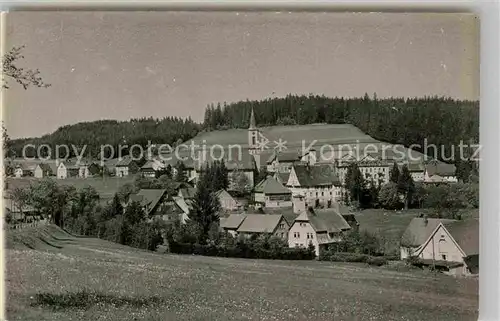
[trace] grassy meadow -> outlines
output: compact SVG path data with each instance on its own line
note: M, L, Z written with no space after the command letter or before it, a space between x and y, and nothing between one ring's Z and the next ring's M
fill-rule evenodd
M7 312L8 320L257 320L385 320L477 320L478 290L477 279L461 279L420 271L397 271L388 267L379 268L356 264L308 261L277 261L170 255L143 251L97 239L75 237L49 225L30 230L7 231L7 276L6 283L8 289Z

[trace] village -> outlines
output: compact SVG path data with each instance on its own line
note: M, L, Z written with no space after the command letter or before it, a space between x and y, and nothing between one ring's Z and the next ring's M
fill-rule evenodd
M6 161L13 169L7 184L16 185L16 180L52 179L62 182L72 179L79 179L83 181L104 180L103 171L116 180L132 178L154 179L168 173L170 177L182 177L171 190L160 188L143 188L130 195L122 205L125 210L132 201L139 203L147 220L161 218L164 222L186 224L192 212L197 184L205 164L221 160L226 168L229 182L227 189L212 190L220 205L219 230L233 237L253 238L264 235L280 238L291 248L307 248L313 245L315 257L320 257L335 245L343 242L346 235L362 228L349 201L349 188L345 185L349 170L354 163L368 186L382 186L390 182L395 166L397 171L410 173L412 182L430 185L457 184L456 166L433 159L427 159L425 155L408 149L399 156L392 150L376 152L360 153L355 141L343 142L343 146L356 146L344 153L337 149L334 158L331 151L328 158L318 152L320 145L302 151L292 144L285 150L267 149L263 141L268 141L269 133L263 133L256 123L252 108L248 130L236 130L235 142L242 142L247 137L240 154L232 154L226 150L225 156L204 149L196 151L198 158L188 154L181 155L156 155L141 164L129 155L119 159L107 160L102 167L98 160L30 160L14 159ZM417 260L419 265L435 268L453 275L478 275L479 240L478 220L466 220L443 218L429 218L423 213L412 219L401 237L399 260ZM20 203L7 192L4 201L8 213L15 218L13 222L23 222L40 214L37 209ZM218 140L217 135L228 135L223 131L211 133L213 139L207 143L215 144ZM388 144L368 140L364 137L364 145L383 146ZM203 134L192 139L205 141Z

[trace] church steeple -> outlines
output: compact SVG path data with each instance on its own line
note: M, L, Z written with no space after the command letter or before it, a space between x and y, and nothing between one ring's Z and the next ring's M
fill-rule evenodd
M256 129L256 125L254 112L253 105L251 109L250 124L248 129L251 130Z

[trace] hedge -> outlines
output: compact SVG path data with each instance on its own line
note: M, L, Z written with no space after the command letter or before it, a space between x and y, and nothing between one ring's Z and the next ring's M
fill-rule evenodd
M387 259L382 256L372 256L364 254L351 253L339 252L325 252L320 255L319 260L323 261L342 262L362 263L366 263L370 265L381 266L387 264Z
M282 248L275 250L273 250L251 247L245 244L237 244L234 246L208 245L181 243L171 241L169 244L170 253L181 254L192 254L206 256L226 257L241 258L262 259L293 260L311 260L315 258L315 252L308 249L302 248Z

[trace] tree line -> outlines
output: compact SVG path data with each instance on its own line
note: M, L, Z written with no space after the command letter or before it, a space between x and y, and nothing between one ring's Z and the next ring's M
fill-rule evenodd
M190 118L184 119L175 117L154 118L153 117L132 119L128 121L106 120L101 120L62 126L53 133L36 138L13 139L8 142L7 151L9 156L21 157L25 145L32 144L37 148L44 144L49 145L55 158L56 145L63 145L70 146L68 158L76 156L72 146L77 146L77 152L80 153L85 145L85 156L93 158L106 157L118 157L119 146L128 147L122 149L122 157L130 153L138 153L139 149L129 150L132 145L137 145L145 149L151 144L167 144L174 146L195 136L199 131L201 126ZM37 157L35 149L29 147L26 151L28 157ZM111 152L111 148L102 148L105 154L101 156L101 146L109 146L113 146L114 156ZM43 157L47 157L47 149L43 147L40 151ZM65 148L58 148L62 157L66 157ZM153 146L151 152L155 152Z
M364 177L356 163L352 163L348 168L344 182L345 190L342 196L342 201L346 204L361 208L382 208L392 210L413 208L430 209L434 212L430 214L437 217L461 218L460 210L475 209L479 208L479 184L477 172L472 173L468 181L450 184L446 183L438 184L427 184L414 181L406 164L400 170L398 165L394 164L390 171L389 182L384 184L380 181Z
M441 97L405 98L390 98L378 99L375 93L372 98L366 94L359 98L327 97L323 95L288 95L283 98L276 98L260 100L249 100L232 103L211 104L206 107L203 125L204 130L212 130L232 128L248 128L250 111L254 109L256 121L259 126L289 125L318 123L339 124L352 124L375 139L395 144L401 144L407 146L414 144L424 145L425 138L431 144L439 146L458 146L462 140L466 144L470 142L477 143L479 139L479 101L464 101ZM429 150L429 156L438 157L442 155L433 155L433 150Z

